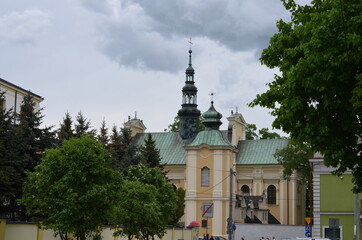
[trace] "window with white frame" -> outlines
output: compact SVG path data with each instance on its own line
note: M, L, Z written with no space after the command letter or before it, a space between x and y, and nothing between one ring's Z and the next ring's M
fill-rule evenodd
M323 226L323 238L328 238L333 239L333 236L335 236L335 239L343 240L343 227L341 226L339 226L339 228L332 229L334 228L329 228L329 226Z

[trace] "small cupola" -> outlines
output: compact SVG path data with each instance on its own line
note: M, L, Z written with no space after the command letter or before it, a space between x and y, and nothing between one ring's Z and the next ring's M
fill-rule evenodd
M222 123L220 119L222 118L222 114L215 110L213 103L215 102L211 101L211 105L207 112L206 112L202 114L203 118L204 118L203 123L207 131L208 130L219 130L219 128Z

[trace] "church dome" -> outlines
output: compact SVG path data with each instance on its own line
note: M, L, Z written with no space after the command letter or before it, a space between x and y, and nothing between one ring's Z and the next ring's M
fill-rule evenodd
M212 100L211 105L207 112L206 112L202 114L203 118L204 118L203 123L207 131L208 130L212 129L216 130L219 130L219 127L222 123L220 119L222 118L222 114L217 111L216 110L213 105L213 101Z

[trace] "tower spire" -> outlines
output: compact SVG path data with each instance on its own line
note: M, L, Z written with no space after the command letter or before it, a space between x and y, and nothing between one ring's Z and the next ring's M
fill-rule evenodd
M190 139L196 136L199 130L198 127L198 119L201 114L197 107L197 89L194 83L194 74L195 72L192 66L191 57L192 50L191 49L191 45L192 43L190 38L189 64L185 72L186 78L185 84L182 90L182 108L178 111L178 115L180 118L180 124L179 128L180 135L182 139Z
M192 58L191 53L192 55L192 51L191 47L193 43L192 44L192 39L190 36L189 45L190 43L189 56L189 67L193 66L192 65Z

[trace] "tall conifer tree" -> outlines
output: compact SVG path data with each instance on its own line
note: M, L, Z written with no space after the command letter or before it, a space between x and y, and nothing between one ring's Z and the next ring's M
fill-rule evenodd
M104 147L108 148L109 141L108 132L108 128L106 127L106 123L104 119L103 120L101 126L99 130L99 134L97 136L98 141L100 141L103 145Z
M119 171L123 173L123 168L121 164L121 159L123 155L123 152L121 146L122 145L121 141L121 137L119 132L117 128L118 127L114 125L112 128L110 137L109 150L112 156L112 159L111 164L112 168Z
M74 131L72 127L73 123L72 119L69 112L68 111L65 115L64 119L63 117L63 121L60 125L60 127L58 131L58 139L61 143L65 140L67 140L74 136Z
M83 135L85 134L89 134L90 135L95 136L96 132L94 129L92 129L90 121L87 120L87 118L85 118L81 112L79 112L76 118L75 129L75 137L78 138Z
M159 149L156 148L156 144L154 140L153 139L151 134L147 134L147 139L145 139L145 143L144 146L141 147L141 152L144 164L148 167L154 168L155 167L162 167L161 164L161 158L160 154Z
M125 127L121 129L120 133L121 137L121 146L123 154L121 161L125 171L127 171L130 166L138 165L141 161L142 160L142 156L140 153L140 148L136 143L133 137L132 136L131 131L129 128Z
M8 204L16 189L16 182L20 179L20 175L14 170L17 165L15 155L16 155L14 127L14 115L11 109L7 111L1 107L0 109L0 169L0 216L8 216L11 212L11 208ZM4 102L4 93L0 92L0 103Z
M18 177L14 183L14 191L13 195L9 200L9 206L11 210L10 218L16 218L24 220L26 216L24 207L18 205L16 200L21 198L23 185L27 178L26 171L32 172L40 161L42 152L47 148L54 146L55 142L55 134L51 129L52 127L41 128L42 120L44 116L40 114L42 109L35 111L35 103L31 95L24 96L24 98L20 107L20 113L16 114L15 129L15 144L14 146L16 153L13 160L15 165L14 169Z

